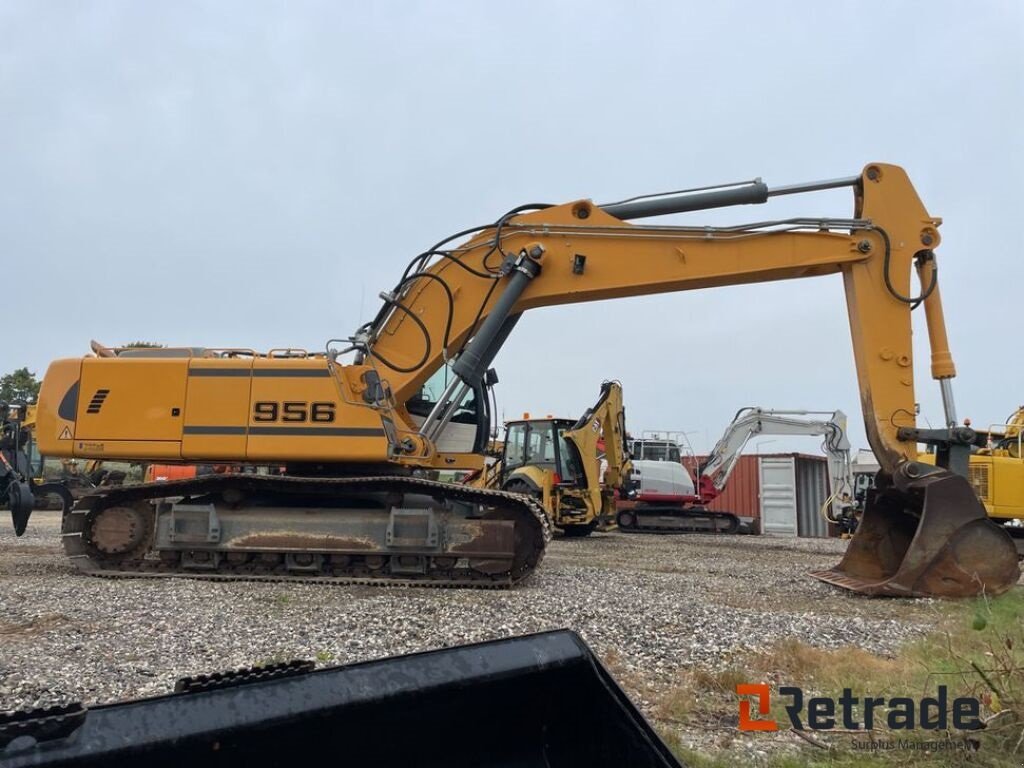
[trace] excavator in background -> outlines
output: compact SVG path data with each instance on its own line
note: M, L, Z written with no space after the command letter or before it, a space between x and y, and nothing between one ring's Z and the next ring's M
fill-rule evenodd
M22 403L0 403L0 507L6 507L10 512L15 533L20 537L25 531L32 512L38 507L45 507L50 497L60 498L60 506L66 509L74 502L67 484L60 482L47 482L42 476L40 463L38 474L31 458L34 454L32 435L35 417L35 409L33 405Z
M969 457L968 474L969 482L991 518L1011 536L1020 554L1024 557L1024 449L1024 406L1021 406L1001 424L992 425L982 434L986 439L985 447L979 448ZM934 454L921 454L920 461L933 465L936 458Z
M557 205L529 204L512 209L492 223L447 237L411 259L375 317L346 339L330 339L321 354L292 349L198 348L115 350L101 356L58 360L49 365L39 396L38 437L44 455L172 463L282 464L289 474L279 477L235 473L96 490L64 514L62 542L69 557L83 572L107 576L178 575L206 578L288 579L462 587L504 587L519 583L538 566L551 533L542 504L522 494L429 481L427 471L483 469L492 411L488 397L496 376L490 366L523 312L539 307L776 280L842 274L867 437L883 471L842 562L814 577L863 594L949 596L1002 593L1019 579L1016 551L1007 533L990 522L967 481L967 458L979 435L957 423L951 382L956 373L948 346L938 283L939 219L928 213L902 168L873 162L856 176L780 187L754 181L637 197L603 205L584 199ZM766 202L775 197L844 188L852 190L852 218L792 217L728 226L645 223L650 217ZM911 312L923 306L932 353L932 376L939 380L948 426L939 430L916 426ZM936 467L918 462L916 445L923 442L937 447ZM911 294L911 275L916 271L922 292ZM538 364L538 380L553 375Z
M695 478L683 467L679 446L666 439L633 440L633 452L638 455L665 456L665 460L635 474L634 496L621 502L617 517L618 526L622 531L665 533L696 531L736 533L742 521L732 512L712 510L706 506L722 493L747 442L757 434L824 436L823 448L828 461L830 493L823 513L830 522L851 530L855 527L855 484L850 461L850 446L846 433L846 415L841 411L771 410L748 406L739 410L704 462L697 469Z
M616 511L616 495L627 494L632 467L626 443L625 418L621 385L616 381L602 382L599 400L577 420L550 417L530 419L527 413L523 419L506 422L501 458L484 477L486 486L533 497L541 503L550 517L552 524L566 536L575 537L587 536L600 526L614 523ZM603 453L608 464L603 469L599 453Z

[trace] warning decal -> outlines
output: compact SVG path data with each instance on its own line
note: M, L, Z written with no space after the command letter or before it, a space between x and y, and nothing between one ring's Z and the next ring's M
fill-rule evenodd
M59 436L59 440L69 440L73 439L72 433L66 425L64 429Z

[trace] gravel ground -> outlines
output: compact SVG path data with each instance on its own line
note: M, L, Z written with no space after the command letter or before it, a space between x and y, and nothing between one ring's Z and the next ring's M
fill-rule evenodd
M644 710L650 707L641 690L666 686L681 666L723 667L732 658L790 636L822 648L850 644L884 655L927 631L937 618L934 601L869 600L852 596L803 575L807 570L832 565L839 560L846 542L696 535L658 536L611 533L553 542L541 567L525 586L509 591L436 590L148 579L110 580L79 575L62 557L59 542L59 514L35 513L28 534L17 540L5 524L0 535L0 710L77 700L93 703L168 692L178 677L294 658L337 664L566 626L579 632L594 650L623 673L623 683Z

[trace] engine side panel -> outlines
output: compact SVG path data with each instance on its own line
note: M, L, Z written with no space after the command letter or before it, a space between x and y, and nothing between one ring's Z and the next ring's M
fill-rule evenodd
M387 462L388 443L379 412L360 403L345 382L335 377L322 358L294 359L259 358L138 358L90 358L56 361L47 372L39 404L38 433L41 452L48 456L162 461L341 462Z

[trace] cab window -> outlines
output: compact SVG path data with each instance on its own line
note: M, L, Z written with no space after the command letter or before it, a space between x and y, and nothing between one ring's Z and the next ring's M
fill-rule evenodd
M506 470L521 466L525 463L524 455L526 442L527 424L523 423L510 425L507 433L504 451L504 466Z
M556 460L553 427L552 422L537 422L532 424L529 433L527 461L532 464L554 464Z
M564 437L564 433L567 428L563 428L559 430L559 461L558 472L563 482L575 482L578 475L582 474L577 466L575 449L568 442Z

